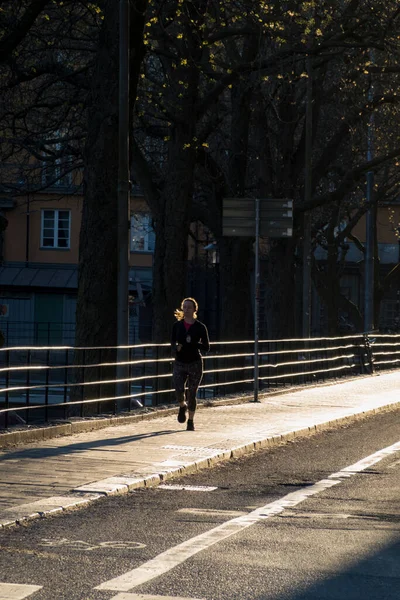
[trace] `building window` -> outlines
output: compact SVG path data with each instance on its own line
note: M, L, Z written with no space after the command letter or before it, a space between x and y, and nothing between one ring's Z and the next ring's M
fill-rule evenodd
M152 227L152 222L151 215L142 213L137 213L131 216L131 252L154 252L155 244L155 233Z
M45 248L70 249L70 236L71 214L69 210L51 210L43 209L41 213L42 224L41 225L41 247Z
M47 187L52 186L69 187L72 183L72 174L71 167L72 161L70 157L63 158L65 159L58 158L51 162L50 161L45 163L42 169L42 185Z

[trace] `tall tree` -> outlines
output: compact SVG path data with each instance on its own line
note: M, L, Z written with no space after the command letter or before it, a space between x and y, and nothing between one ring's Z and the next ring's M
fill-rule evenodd
M190 221L199 215L220 242L224 315L223 336L244 336L250 315L249 282L252 240L221 239L222 198L226 195L294 197L296 210L296 227L294 240L269 243L267 267L268 334L273 338L293 331L294 284L302 232L299 219L304 210L313 210L314 231L319 231L338 210L340 215L362 203L361 182L368 168L393 171L398 154L395 136L386 135L395 122L398 63L398 7L379 1L366 5L357 1L307 3L274 1L270 3L239 0L223 4L216 1L182 0L159 3L132 1L132 101L138 96L133 152L135 169L151 208L157 234L154 277L155 340L165 341L172 313L185 293L187 240ZM0 22L11 34L1 38L0 86L4 92L0 106L1 154L4 163L12 157L17 170L33 170L28 155L48 164L74 156L73 166L85 165L85 203L82 226L77 331L78 345L107 345L116 343L116 169L118 46L118 7L116 2L34 2L2 2ZM304 169L306 86L305 56L310 55L314 75L313 98L313 186L311 202L304 203ZM365 160L367 126L373 112L383 133L373 164ZM367 75L370 70L382 83L372 102L368 100ZM139 79L139 67L146 49L146 59ZM370 49L376 53L371 65Z
M104 3L103 19L95 61L90 72L90 86L88 98L86 102L87 120L84 162L84 200L80 238L79 278L76 323L76 345L117 345L117 188L118 166L118 105L119 41L119 4L109 0ZM130 75L131 97L131 112L136 98L136 90L144 48L143 41L144 16L147 2L143 0L132 0L130 4L131 26L131 70Z

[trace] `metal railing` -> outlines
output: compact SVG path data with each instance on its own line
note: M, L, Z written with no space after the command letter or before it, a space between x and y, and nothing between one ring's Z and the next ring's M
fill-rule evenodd
M143 406L149 408L175 402L172 378L172 358L169 344L144 344L128 346L129 357L126 363L126 378L116 379L116 347L76 348L68 346L12 347L0 349L0 429L15 425L49 422L71 418L131 411ZM395 369L400 366L400 335L360 335L326 338L259 340L258 369L254 367L254 340L213 343L211 352L204 358L204 375L199 391L199 399L210 400L217 397L245 395L251 399L255 378L258 377L260 394L274 390L352 376L371 374L376 370ZM121 382L126 386L125 395L116 395L116 384Z

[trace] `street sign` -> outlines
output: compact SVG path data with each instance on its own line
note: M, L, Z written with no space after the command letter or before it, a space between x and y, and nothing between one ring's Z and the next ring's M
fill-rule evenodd
M281 199L259 198L260 206L260 213L264 208L265 210L278 209L293 208L293 201L289 199ZM243 209L250 208L254 209L255 198L251 198L247 197L243 198L234 198L224 198L223 201L224 208L227 207L231 207L237 209Z
M259 235L263 237L278 238L291 237L293 232L293 204L292 200L284 199L274 199L264 198L259 200ZM256 200L253 198L223 198L223 236L228 236L251 237L255 235L256 225L256 211L255 206Z
M292 227L286 227L276 228L264 227L260 225L260 237L279 238L285 238L292 237L293 233ZM231 226L223 227L223 236L236 237L234 236L243 237L254 237L255 233L254 225L251 227L245 227Z

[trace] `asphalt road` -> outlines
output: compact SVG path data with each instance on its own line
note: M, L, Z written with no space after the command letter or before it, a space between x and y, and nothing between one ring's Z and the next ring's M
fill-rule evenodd
M35 521L0 531L0 600L27 598L34 600L160 600L164 599L247 600L400 600L400 448L389 448L400 441L400 411L391 411L356 423L255 453L152 489L140 489L121 497L105 498L84 509ZM367 468L359 462L383 449L390 449ZM352 465L358 466L346 472L340 471ZM19 584L13 588L4 584Z

